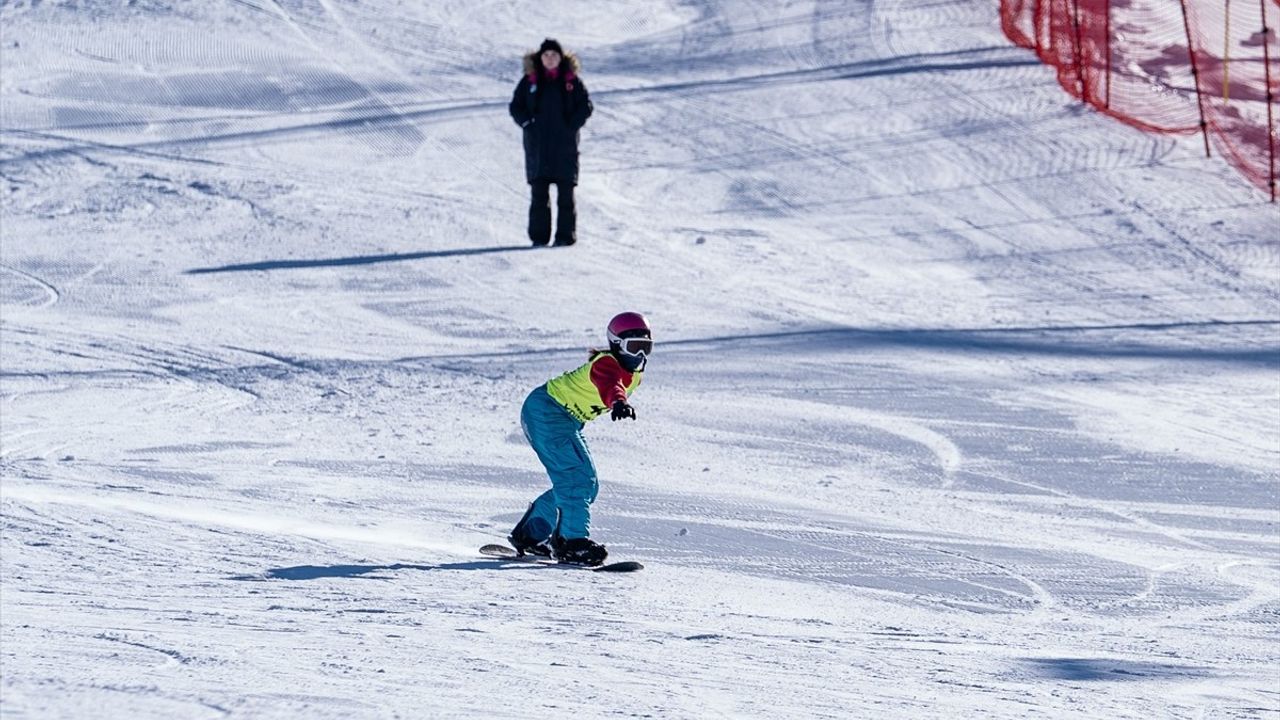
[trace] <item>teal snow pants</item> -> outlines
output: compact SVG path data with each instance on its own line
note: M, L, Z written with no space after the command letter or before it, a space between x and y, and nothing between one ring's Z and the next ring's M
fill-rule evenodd
M523 524L523 535L534 540L545 540L551 537L559 523L559 536L568 539L588 537L590 528L590 507L599 492L596 469L582 433L584 426L547 392L543 384L531 392L524 402L521 413L521 425L526 438L547 470L553 487L535 499Z

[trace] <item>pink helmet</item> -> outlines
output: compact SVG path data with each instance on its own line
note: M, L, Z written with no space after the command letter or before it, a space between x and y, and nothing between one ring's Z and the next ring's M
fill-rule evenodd
M635 312L624 312L613 317L607 326L607 338L612 343L616 343L624 337L651 337L651 330L649 324L642 314Z

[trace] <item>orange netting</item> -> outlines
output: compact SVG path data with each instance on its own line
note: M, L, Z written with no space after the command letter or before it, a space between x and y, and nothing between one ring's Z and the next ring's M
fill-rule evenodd
M1252 183L1276 196L1276 101L1280 96L1280 50L1275 41L1280 19L1280 0L1001 0L1003 32L1016 44L1035 50L1041 59L1056 68L1061 86L1101 112L1151 132L1184 133L1203 131L1208 152L1210 138L1223 156Z

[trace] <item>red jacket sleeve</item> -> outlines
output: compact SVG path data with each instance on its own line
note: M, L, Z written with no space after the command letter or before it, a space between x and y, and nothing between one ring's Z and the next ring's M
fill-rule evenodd
M613 356L609 354L593 364L590 374L591 382L595 385L605 406L611 408L617 400L627 400L626 387L631 383L632 374L624 370Z

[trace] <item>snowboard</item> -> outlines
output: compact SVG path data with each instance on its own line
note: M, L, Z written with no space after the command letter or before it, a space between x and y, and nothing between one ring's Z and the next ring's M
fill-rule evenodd
M611 563L593 567L573 564L559 564L556 559L531 555L519 556L513 548L500 544L487 544L479 549L480 554L512 561L554 565L576 568L598 572L632 572L640 570L644 567L641 563L633 561L624 561Z

